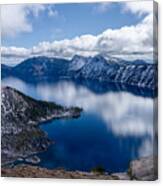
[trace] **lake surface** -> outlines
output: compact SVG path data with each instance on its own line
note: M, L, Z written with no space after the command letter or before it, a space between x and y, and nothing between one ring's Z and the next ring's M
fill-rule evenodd
M130 161L137 158L147 156L153 154L153 135L154 129L153 122L154 118L153 113L154 99L151 92L142 90L137 91L136 89L131 91L132 88L126 89L121 89L111 85L99 84L95 82L87 82L77 83L69 81L63 81L52 83L37 84L33 85L14 78L7 78L2 81L2 86L7 85L13 87L34 98L42 100L51 101L67 106L77 106L82 107L84 111L78 119L69 119L53 120L40 125L41 129L48 133L49 138L55 141L55 144L50 146L47 151L39 154L41 161L39 165L50 169L62 167L68 170L76 170L89 171L96 167L102 167L109 172L119 172L127 170Z

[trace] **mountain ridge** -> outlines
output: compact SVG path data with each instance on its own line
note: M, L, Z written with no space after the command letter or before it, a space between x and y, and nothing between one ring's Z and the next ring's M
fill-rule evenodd
M149 64L142 60L126 61L122 59L109 57L111 58L106 59L101 55L97 55L93 57L85 57L76 55L70 60L59 58L52 58L44 56L34 57L28 59L19 64L14 67L9 67L9 69L3 65L2 68L2 78L6 77L11 76L17 77L26 81L40 81L44 80L53 81L66 78L71 79L86 79L116 83L126 84L141 87L152 89L155 89L157 86L157 64Z

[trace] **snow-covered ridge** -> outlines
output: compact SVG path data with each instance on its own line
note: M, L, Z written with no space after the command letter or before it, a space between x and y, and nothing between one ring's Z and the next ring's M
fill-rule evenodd
M66 108L56 104L52 102L40 101L34 99L23 94L15 89L8 87L2 87L1 96L2 99L1 104L1 138L2 136L1 153L2 165L6 163L12 162L20 158L24 158L32 154L42 151L46 150L51 143L44 132L39 128L38 129L38 124L45 121L58 118L73 117L79 117L82 109L75 107Z
M136 86L152 89L155 89L157 86L157 65L146 64L144 61L138 61L128 62L126 61L122 63L121 61L115 63L103 60L100 59L95 57L96 58L93 58L91 63L87 63L80 71L76 76L77 77L88 79L96 79L101 81L114 82Z
M149 64L142 60L128 61L118 58L109 57L106 59L101 55L97 55L93 57L86 57L75 55L71 60L59 59L57 58L39 57L30 58L24 61L20 64L16 66L11 69L6 68L6 66L2 66L2 78L10 76L14 76L24 80L32 82L33 81L38 81L47 80L53 81L57 79L62 79L66 78L73 79L87 79L101 81L118 83L131 85L145 88L154 89L157 87L157 64Z

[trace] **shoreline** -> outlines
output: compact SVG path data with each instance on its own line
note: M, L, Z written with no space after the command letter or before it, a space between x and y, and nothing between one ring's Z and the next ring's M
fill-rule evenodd
M37 164L38 161L40 161L35 155L40 152L46 151L52 142L44 131L39 128L39 124L45 124L49 121L54 119L69 118L75 118L80 116L83 109L76 107L63 107L54 103L44 101L36 100L12 88L8 87L2 89L2 103L1 107L3 112L2 113L2 157L2 166L7 162L14 162L19 159L27 162L27 163L32 161ZM127 172L109 174L100 169L96 168L91 172L73 171L69 171L58 169L51 170L37 166L26 165L20 164L13 167L2 167L1 172L3 177L40 177L48 178L46 177L56 178L93 179L104 179L147 180L157 180L157 166L155 162L157 162L157 157L146 157L138 160L134 160L131 162ZM35 156L34 160L31 156Z
M13 165L15 163L13 162L19 161L18 159L23 159L23 161L27 161L25 160L29 157L37 156L38 153L41 153L47 151L50 146L51 145L55 143L55 141L49 139L46 132L40 129L44 134L45 135L44 137L48 139L50 144L49 143L45 150L34 152L30 154L29 154L26 156L20 156L19 158L13 161L14 160L12 160L8 162L3 164L1 160L1 167L4 167L9 165ZM49 119L42 118L42 120L37 123L33 124L37 126L35 127L39 127L41 125L46 125L47 122L50 122L54 120L65 119L70 119L75 118L73 119L80 117L81 113L77 113L76 115L69 115L61 116L61 115L56 117L54 116L47 118ZM82 111L81 112L84 110L82 109L81 109Z
M34 156L36 154L46 151L49 146L56 141L50 140L45 132L39 128L40 123L42 124L54 119L69 118L78 118L83 110L78 107L64 107L53 102L49 102L37 100L30 97L13 88L9 87L2 87L2 102L1 106L2 112L2 122L1 129L2 135L1 166L3 166L7 164L11 164L19 159L25 159L30 156Z
M153 181L158 179L157 166L157 157L147 156L149 157L146 157L131 161L128 169L126 172L122 172L112 173L110 174L106 172L101 172L97 170L95 172L95 170L90 172L78 171L67 171L63 169L49 169L40 167L36 165L36 166L22 164L16 166L12 168L2 168L1 171L1 176L4 177L22 177L33 178L31 177L40 178L50 178L71 179L91 179L118 180L132 180L149 181Z

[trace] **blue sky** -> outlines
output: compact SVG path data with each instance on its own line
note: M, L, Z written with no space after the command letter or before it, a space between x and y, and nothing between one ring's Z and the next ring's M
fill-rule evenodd
M1 19L2 27L2 62L10 65L18 63L27 58L33 56L43 55L55 57L71 58L76 54L86 56L91 56L101 54L107 58L108 56L119 57L129 60L138 59L143 59L150 62L152 61L153 51L153 1L131 1L133 2L113 3L86 3L64 4L32 4L2 5L1 9L2 13Z
M71 38L85 34L91 34L95 35L99 34L105 30L109 28L116 29L114 28L119 28L125 25L127 26L136 24L145 16L138 16L129 12L124 13L122 10L122 4L118 3L113 3L105 12L100 12L97 7L101 5L97 3L96 4L88 3L79 4L75 4L62 4L50 5L53 10L57 11L57 15L52 16L48 16L48 9L41 13L40 13L39 17L34 18L33 14L28 15L30 21L33 26L33 30L32 33L22 33L14 37L2 37L2 44L6 46L12 46L10 45L21 47L31 47L42 41L46 41L61 40L65 38L71 39Z

